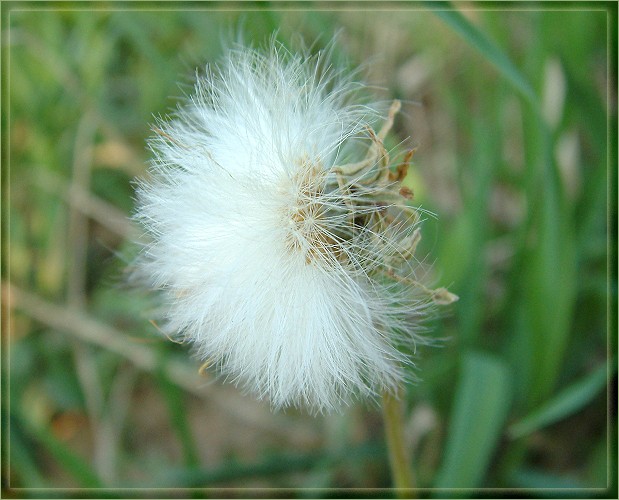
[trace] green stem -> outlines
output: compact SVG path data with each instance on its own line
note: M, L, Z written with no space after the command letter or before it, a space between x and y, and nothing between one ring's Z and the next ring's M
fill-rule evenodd
M402 416L402 407L397 396L389 392L385 392L382 397L383 403L383 413L386 439L388 448L393 485L397 490L396 494L398 498L415 498L415 482L409 454L407 450L404 438Z

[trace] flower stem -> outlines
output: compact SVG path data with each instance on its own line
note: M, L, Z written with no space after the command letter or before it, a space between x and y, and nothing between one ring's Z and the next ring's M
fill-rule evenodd
M388 449L393 485L397 490L396 494L398 498L415 498L414 486L415 482L409 454L406 448L406 444L404 438L402 416L402 407L397 396L389 392L385 392L382 397L383 403L383 414L385 429L385 433Z

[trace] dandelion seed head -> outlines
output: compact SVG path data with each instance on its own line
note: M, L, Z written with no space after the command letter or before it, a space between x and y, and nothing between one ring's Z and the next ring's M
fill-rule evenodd
M419 238L419 214L408 203L410 192L401 193L400 171L394 168L381 141L391 125L376 133L372 127L380 117L372 105L358 100L362 85L329 66L327 55L291 54L274 43L265 51L241 47L230 50L221 64L198 77L194 93L172 118L158 120L149 144L153 154L149 178L138 183L136 216L149 238L136 264L137 274L164 296L162 329L193 344L200 359L209 360L228 379L277 407L302 406L313 412L330 411L350 402L355 397L373 397L384 391L394 390L406 378L411 360L404 352L420 340L418 323L431 304L431 294L420 282L420 266L413 253ZM386 122L398 111L393 107Z

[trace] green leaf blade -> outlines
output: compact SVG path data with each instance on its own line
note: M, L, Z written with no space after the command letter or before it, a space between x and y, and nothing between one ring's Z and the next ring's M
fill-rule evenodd
M431 2L434 13L472 46L482 53L487 60L494 65L503 76L526 98L528 102L535 105L539 100L533 88L528 81L500 48L482 32L465 18L461 13L457 11L447 2Z
M508 431L509 435L514 439L523 437L535 431L565 418L581 409L600 393L607 383L608 367L605 363L604 365L595 370L582 379L563 390L553 398L531 413L511 426Z
M504 422L509 410L511 399L511 388L509 372L506 363L499 358L480 352L469 352L464 358L460 380L457 388L444 458L434 488L476 488L482 485L492 455L499 441Z

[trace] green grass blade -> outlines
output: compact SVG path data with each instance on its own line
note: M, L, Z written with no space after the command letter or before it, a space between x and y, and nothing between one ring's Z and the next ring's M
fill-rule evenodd
M46 427L38 428L33 425L25 425L24 429L33 439L39 443L58 461L59 465L69 472L78 482L83 488L101 488L103 485L95 472L84 458L77 455L59 440ZM25 419L19 420L25 424Z
M195 439L194 439L188 419L187 405L184 399L184 393L175 385L170 382L163 369L163 352L160 361L159 368L156 373L159 384L158 385L167 405L171 426L175 431L182 447L184 460L185 464L189 467L197 467L200 461Z
M555 474L549 474L540 472L536 470L526 469L520 469L513 474L510 478L510 482L513 487L520 488L545 489L555 490L578 489L586 487L581 482L574 478L559 476ZM574 496L579 497L583 494L578 492L561 491L560 498L570 497L569 492Z
M245 463L234 460L229 460L215 468L208 470L194 468L176 469L171 469L163 482L173 487L194 488L210 487L219 483L226 483L253 478L292 474L320 467L326 469L345 463L349 465L353 463L386 460L386 451L382 442L368 442L330 453L324 452L296 453L280 453L264 456L260 461L253 463Z
M607 365L605 364L582 379L562 391L546 403L510 427L508 433L514 439L519 438L562 419L576 412L581 409L597 396L607 383Z
M31 441L24 433L21 425L15 418L9 417L11 420L10 432L7 432L7 444L10 446L5 446L6 460L6 469L8 481L12 482L13 476L18 477L18 486L26 488L44 488L49 486L48 481L44 478L34 455L36 452Z
M460 381L456 389L455 400L443 462L436 480L434 488L474 488L482 485L492 454L496 448L501 435L501 431L510 406L511 396L510 378L507 365L499 358L481 352L469 352L464 358Z
M527 404L529 409L538 406L551 394L558 379L570 337L573 312L577 291L577 262L572 214L564 193L557 168L552 156L552 142L547 129L541 118L531 111L525 132L529 181L526 188L529 201L530 218L528 224L528 229L535 239L524 243L522 268L519 274L522 278L524 329L529 339L532 372L529 381Z
M453 8L449 2L428 2L435 14L468 42L472 46L482 53L485 58L495 66L498 70L530 103L535 105L538 101L537 95L528 81L500 48L491 40L460 13Z

